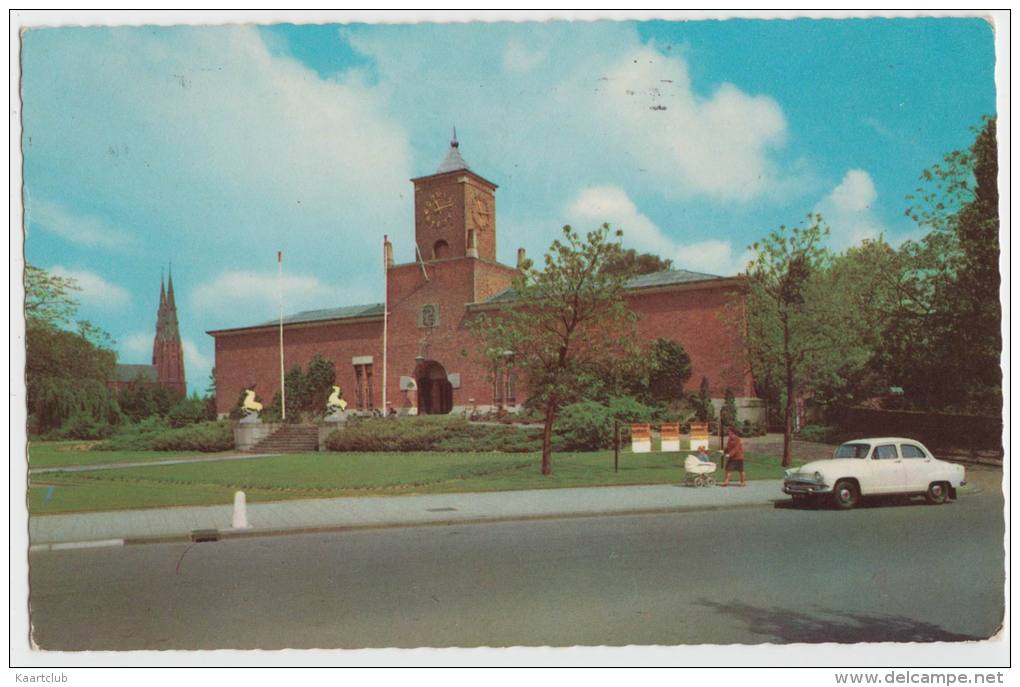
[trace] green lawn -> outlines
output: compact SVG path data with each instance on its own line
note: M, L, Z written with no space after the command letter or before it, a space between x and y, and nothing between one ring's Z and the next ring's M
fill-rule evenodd
M685 453L620 454L620 472L614 472L612 451L553 454L553 475L541 476L538 454L462 453L325 453L295 454L247 460L109 469L74 473L57 472L33 478L29 496L29 511L34 514L187 505L230 504L235 490L244 490L250 502L357 495L392 495L614 485L674 483L683 479ZM746 462L749 479L776 479L783 476L778 457L749 453Z
M61 467L165 460L183 457L193 457L199 455L213 457L216 453L202 454L196 451L186 452L151 451L101 451L91 450L91 446L99 442L79 441L52 441L46 442L30 441L29 446L29 467L36 468Z

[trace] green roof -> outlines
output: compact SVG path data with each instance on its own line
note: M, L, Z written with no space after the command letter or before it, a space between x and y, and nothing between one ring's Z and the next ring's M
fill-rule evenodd
M652 287L725 279L725 277L681 269L677 270L665 271L641 275L631 278L625 285L625 289L638 289ZM488 303L496 303L513 301L517 296L513 288L509 288L484 301Z
M321 309L304 311L285 316L282 321L284 325L320 322L371 317L382 317L384 305L380 303L348 306L335 308ZM281 321L277 318L256 324L211 331L207 333L214 333L226 331L262 328L272 326L278 326Z

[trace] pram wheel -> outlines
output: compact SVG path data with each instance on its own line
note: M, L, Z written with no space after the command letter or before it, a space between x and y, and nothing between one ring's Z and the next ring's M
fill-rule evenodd
M708 487L712 487L716 485L716 480L712 477L707 475L704 479L704 486Z
M697 487L702 487L705 485L705 481L703 477L699 475L699 476L695 477L694 480L694 485Z

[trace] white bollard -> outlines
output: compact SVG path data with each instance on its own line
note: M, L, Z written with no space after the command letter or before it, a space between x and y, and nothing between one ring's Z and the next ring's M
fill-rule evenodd
M232 523L232 528L237 529L242 529L250 527L247 521L246 510L246 497L244 491L236 491L234 499L234 505Z

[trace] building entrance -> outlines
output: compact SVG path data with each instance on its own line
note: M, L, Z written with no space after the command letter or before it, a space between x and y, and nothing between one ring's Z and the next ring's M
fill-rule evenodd
M445 368L438 362L430 360L421 364L417 378L419 414L448 414L453 408L452 386L448 379Z

